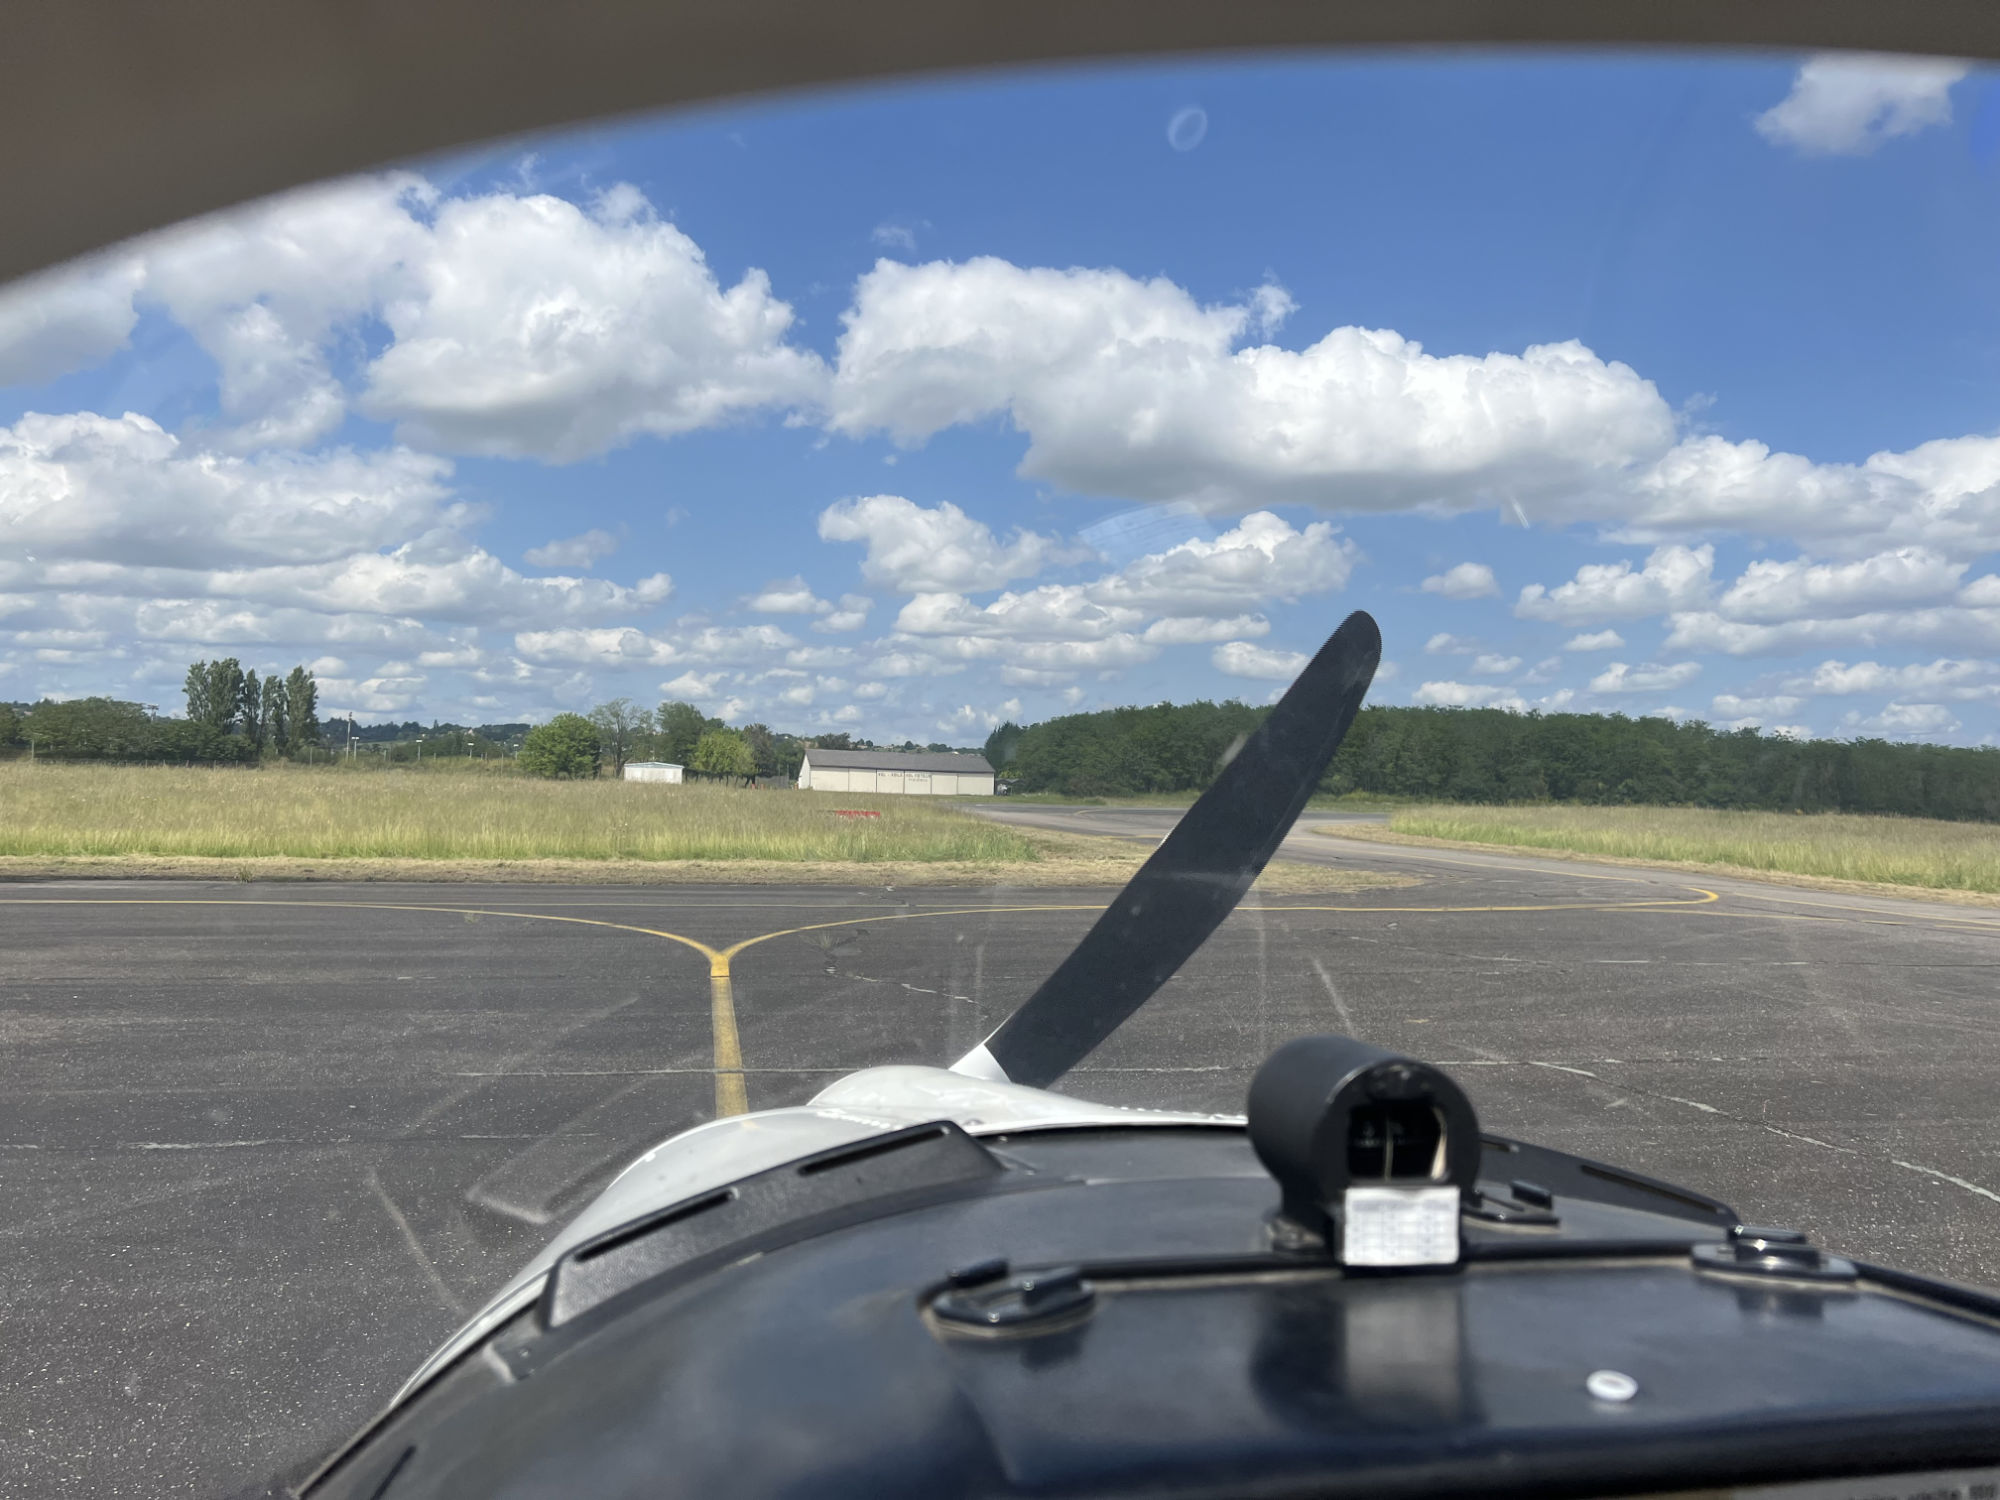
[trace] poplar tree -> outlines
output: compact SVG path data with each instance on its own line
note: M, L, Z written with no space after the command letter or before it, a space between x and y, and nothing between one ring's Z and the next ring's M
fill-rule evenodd
M234 658L225 658L213 662L201 661L190 667L184 686L187 697L189 720L226 735L238 719L244 692L244 677L240 662Z
M263 680L261 691L260 720L265 742L276 752L282 754L289 748L287 726L285 685L274 672Z
M284 711L288 747L292 752L317 743L320 731L317 716L317 690L314 675L303 666L295 666L286 678Z
M262 714L263 698L260 682L255 669L247 671L242 682L238 713L242 732L255 748L261 752L265 742L265 725Z
M198 724L208 724L211 719L209 688L208 663L203 660L190 665L184 680L184 691L186 699L186 716L189 721Z

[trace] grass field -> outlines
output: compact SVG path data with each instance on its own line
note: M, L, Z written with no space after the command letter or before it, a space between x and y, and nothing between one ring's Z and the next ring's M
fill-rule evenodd
M205 878L481 879L595 881L811 881L1098 886L1122 884L1150 850L1125 841L1011 828L984 820L943 799L595 781L544 781L476 769L408 771L274 766L253 770L27 763L0 763L0 876L145 874ZM1318 893L1411 883L1400 877L1288 863L1266 873L1264 889ZM874 811L879 817L841 817L839 809Z
M610 781L562 782L498 776L270 768L254 770L15 764L0 766L0 854L449 859L822 860L861 863L893 861L1033 861L1039 848L1020 834L924 799L744 790L708 784L661 786ZM841 807L878 811L874 818L839 817Z
M1428 805L1399 809L1390 816L1390 833L1471 843L1563 851L1600 856L1695 864L1887 885L2000 894L2000 830L1989 824L1833 814L1799 815L1678 808L1628 807Z

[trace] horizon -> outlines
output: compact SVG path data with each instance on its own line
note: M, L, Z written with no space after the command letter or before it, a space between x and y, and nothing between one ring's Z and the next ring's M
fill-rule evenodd
M1349 608L1375 612L1390 643L1374 704L1659 716L1823 738L2000 744L2000 447L1993 401L2000 308L1981 249L1999 239L2000 84L1953 61L1472 54L1177 62L1011 72L741 103L560 132L307 188L174 228L0 290L0 508L17 548L0 562L0 696L172 701L191 657L281 655L314 668L328 718L535 723L612 698L691 700L712 717L905 742L979 743L995 725L1158 701L1271 700Z

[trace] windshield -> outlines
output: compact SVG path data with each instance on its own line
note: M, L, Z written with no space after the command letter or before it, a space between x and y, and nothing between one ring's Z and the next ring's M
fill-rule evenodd
M1351 609L1373 614L1386 644L1365 708L1292 836L1237 912L1145 1009L1055 1087L1103 1103L1237 1114L1256 1064L1292 1036L1339 1031L1458 1070L1487 1128L1688 1185L1858 1256L2000 1283L1992 998L2000 890L2000 439L1997 428L2000 89L1963 63L1902 58L1388 55L1090 68L880 87L621 122L324 183L146 237L0 290L0 1122L0 1269L11 1336L0 1366L0 1488L15 1493L227 1493L343 1438L638 1153L703 1120L803 1103L850 1069L964 1057L1041 983Z

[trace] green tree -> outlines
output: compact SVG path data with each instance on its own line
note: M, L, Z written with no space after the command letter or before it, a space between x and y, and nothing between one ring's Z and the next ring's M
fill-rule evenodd
M600 744L598 729L589 719L574 713L563 713L528 731L517 759L522 771L529 775L550 778L595 778L599 769Z
M315 676L302 665L293 668L286 678L284 714L287 748L293 753L310 746L316 746L321 735L317 714L317 688Z
M190 665L185 676L184 687L187 720L194 723L205 724L212 722L213 708L209 693L208 663L204 659Z
M772 730L761 722L744 726L741 734L751 750L758 776L796 779L804 753L804 746L796 736Z
M262 681L259 718L264 744L277 753L284 754L289 747L286 713L286 695L284 682L273 672Z
M239 661L233 657L213 661L201 660L190 667L184 683L188 720L225 734L230 731L240 714L244 687L244 675Z
M21 741L22 716L12 703L0 703L0 747L12 747Z
M692 764L692 758L702 735L712 726L693 703L675 700L662 703L656 715L656 730L661 757L666 761L686 766Z
M94 697L62 701L42 700L26 715L22 730L40 755L73 759L136 759L149 754L156 742L152 721L142 705L103 697Z
M1523 714L1494 709L1372 707L1361 710L1321 785L1327 791L1468 802L1543 801L1870 813L2000 821L2000 748L1807 740L1748 729L1724 732L1702 722L1587 714ZM1233 703L1196 703L1110 710L1054 719L1022 729L1008 773L1024 788L1102 796L1153 790L1192 790L1207 786L1232 746L1257 727L1267 711Z
M786 733L777 733L773 737L774 774L789 780L796 780L805 754L803 742L796 736Z
M751 777L757 774L757 764L750 747L742 735L724 727L705 731L697 743L692 759L687 763L690 769L703 773L726 776Z
M773 776L778 774L778 757L776 739L769 727L761 723L752 723L744 727L740 734L751 752L756 776Z
M246 672L241 688L238 718L242 732L256 750L261 751L265 743L266 727L263 718L263 695L257 673L253 669Z
M984 757L997 773L1011 763L1023 733L1022 727L1008 720L995 728L988 736L983 747Z
M654 734L654 715L626 698L619 698L593 708L588 717L598 734L600 754L611 762L614 776L621 775L627 761L634 758L638 743Z

